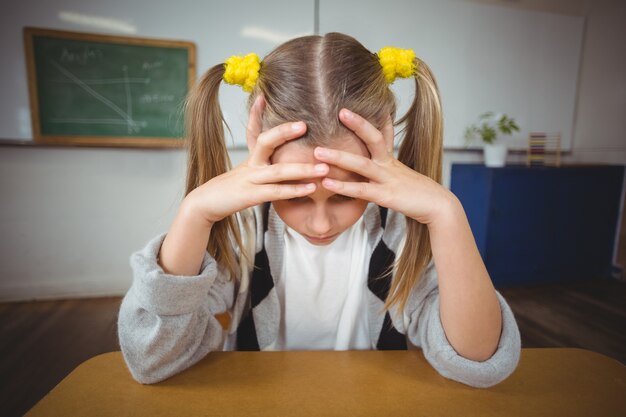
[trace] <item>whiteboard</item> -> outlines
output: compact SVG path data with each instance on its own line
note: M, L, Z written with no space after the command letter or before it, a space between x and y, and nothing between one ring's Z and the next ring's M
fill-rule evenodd
M433 70L439 86L444 110L444 145L448 148L463 147L465 142L463 135L466 127L485 111L508 114L517 121L522 130L505 141L514 149L525 149L529 131L562 132L562 149L571 149L579 68L581 56L584 21L582 17L561 15L453 0L403 0L392 2L370 2L365 8L362 1L354 0L333 1L320 0L320 33L339 31L354 36L373 52L387 45L414 49L417 55ZM398 80L393 87L400 102L398 114L406 112L414 94L413 80Z
M0 140L32 141L32 135L22 31L23 26L29 26L83 32L190 41L195 43L197 48L198 78L211 67L222 62L231 55L239 55L255 52L262 57L281 43L291 38L314 33L314 0L266 0L262 2L247 0L232 2L193 0L162 1L138 0L78 1L74 0L23 0L12 4L10 8L4 8L0 28L0 49L3 53L4 62L0 70ZM224 84L220 89L220 99L225 117L235 137L229 144L245 144L245 128L247 121L245 106L247 95L240 87Z

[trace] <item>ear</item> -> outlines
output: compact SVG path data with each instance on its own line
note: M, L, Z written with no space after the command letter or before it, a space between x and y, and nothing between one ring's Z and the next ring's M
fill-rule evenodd
M263 111L265 107L265 100L262 94L259 94L256 99L250 110L248 125L246 135L246 139L247 145L249 152L252 152L256 144L258 136L262 133L262 117Z

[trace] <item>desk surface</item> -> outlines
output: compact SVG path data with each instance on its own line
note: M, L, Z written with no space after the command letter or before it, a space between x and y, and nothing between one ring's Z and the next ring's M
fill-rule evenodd
M523 349L519 367L509 379L491 389L475 389L443 378L427 363L420 351L276 352L214 352L190 369L159 384L141 385L132 379L119 351L92 358L79 366L33 408L26 416L138 416L189 415L250 416L352 415L365 416L518 416L624 416L626 412L626 367L617 361L583 349L550 349Z

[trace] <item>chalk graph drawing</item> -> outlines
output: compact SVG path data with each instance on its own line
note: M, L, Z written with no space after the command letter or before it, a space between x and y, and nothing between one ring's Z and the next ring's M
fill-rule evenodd
M52 59L51 64L59 70L67 79L58 81L74 84L82 89L96 100L103 104L119 115L119 119L115 118L63 118L55 117L47 120L52 123L77 124L125 125L126 125L128 134L138 133L143 128L147 127L148 123L144 121L133 120L133 104L132 99L131 84L150 84L150 78L130 78L128 74L128 66L124 65L121 69L123 78L96 79L82 80L74 74L57 62ZM102 85L104 84L123 84L125 89L126 103L126 109L125 111L109 99L93 89L90 85Z

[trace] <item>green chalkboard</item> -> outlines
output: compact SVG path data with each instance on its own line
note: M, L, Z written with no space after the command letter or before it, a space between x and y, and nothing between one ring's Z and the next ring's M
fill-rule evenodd
M107 146L182 146L183 104L189 88L195 80L195 45L189 42L109 36L31 28L25 28L24 32L27 60L34 136L36 141L47 143Z

